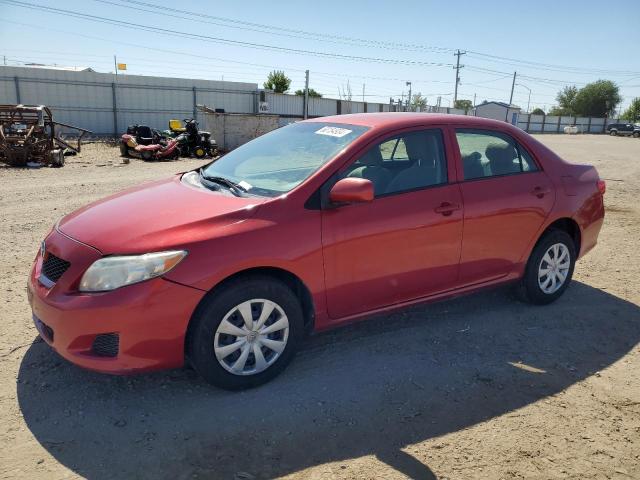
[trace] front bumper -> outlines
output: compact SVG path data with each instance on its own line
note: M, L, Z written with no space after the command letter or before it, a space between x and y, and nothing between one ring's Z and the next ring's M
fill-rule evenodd
M46 251L70 262L71 266L53 286L43 284L39 279L43 260L39 252L36 258L28 282L28 296L36 326L43 340L62 356L73 363L88 369L108 373L120 374L179 367L184 364L184 341L189 319L205 292L160 278L124 287L110 292L86 294L77 291L77 286L83 273L90 264L101 256L100 252L54 230L46 239ZM107 334L115 335L118 339L115 356L106 356L95 348L96 338Z

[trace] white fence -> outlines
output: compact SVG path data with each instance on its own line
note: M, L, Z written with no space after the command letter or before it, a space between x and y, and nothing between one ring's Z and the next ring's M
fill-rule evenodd
M564 133L564 127L576 125L580 133L606 133L606 128L609 124L624 122L626 121L615 118L576 117L572 116L562 116L519 114L517 126L530 133Z

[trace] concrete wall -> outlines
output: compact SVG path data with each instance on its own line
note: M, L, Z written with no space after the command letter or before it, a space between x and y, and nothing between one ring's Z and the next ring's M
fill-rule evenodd
M279 127L279 117L275 115L233 114L216 114L200 112L200 116L205 130L210 132L217 142L220 149L227 150L231 150L255 138Z

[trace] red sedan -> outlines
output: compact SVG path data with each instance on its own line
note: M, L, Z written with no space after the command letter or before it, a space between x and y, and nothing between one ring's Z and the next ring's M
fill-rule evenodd
M376 313L513 281L522 298L534 304L548 304L562 295L571 280L575 261L594 247L604 218L603 197L605 185L592 166L569 164L526 133L505 123L472 117L420 114L377 113L327 117L296 123L257 138L200 169L121 192L63 217L46 237L35 260L28 284L34 321L42 338L65 358L85 368L110 373L124 373L182 366L187 361L212 384L231 389L251 387L269 380L285 368L306 333L334 327Z

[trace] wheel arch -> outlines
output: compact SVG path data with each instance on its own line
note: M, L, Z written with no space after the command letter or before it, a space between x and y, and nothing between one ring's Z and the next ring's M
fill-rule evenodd
M305 333L309 333L314 329L315 323L315 307L311 293L306 284L296 275L289 271L278 267L263 266L259 267L253 267L238 271L228 276L214 285L200 301L194 310L188 325L185 337L185 352L189 342L193 317L199 309L204 300L225 286L242 278L254 275L265 275L279 280L287 285L293 292L300 301L304 316L304 321Z
M579 256L581 247L582 235L579 225L575 220L569 217L561 217L550 223L540 234L531 251L535 248L547 232L554 230L560 230L565 232L570 235L574 243L576 254L576 256Z

